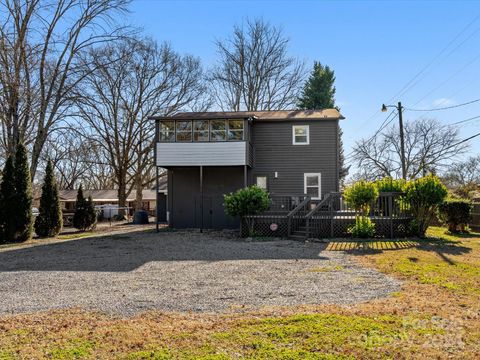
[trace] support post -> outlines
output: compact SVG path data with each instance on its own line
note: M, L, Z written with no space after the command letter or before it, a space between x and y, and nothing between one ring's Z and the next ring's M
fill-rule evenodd
M200 232L203 233L204 221L204 205L203 186L203 166L200 166L200 199L201 223Z
M157 167L155 163L156 171L156 187L155 185L156 193L156 220L156 231L158 234L159 230L159 211L160 213L159 206L160 201L159 196L159 184L158 177L159 179L159 174L158 165Z
M244 165L244 187L246 188L248 185L248 172L247 165Z

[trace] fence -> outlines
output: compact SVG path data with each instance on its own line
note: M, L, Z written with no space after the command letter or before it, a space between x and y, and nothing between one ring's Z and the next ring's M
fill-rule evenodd
M249 226L254 235L265 236L298 237L307 238L311 237L315 238L344 237L349 236L348 228L355 223L356 212L344 201L341 193L328 193L320 202L314 202L307 196L284 196L272 198L272 205L268 211L259 215L245 217L244 220ZM368 216L375 224L376 236L393 238L406 236L411 218L408 208L402 200L402 193L390 192L382 192L376 201L371 204ZM248 233L248 228L242 232Z
M480 231L480 202L474 202L473 205L472 216L472 220L470 224L469 224L471 229L475 231Z

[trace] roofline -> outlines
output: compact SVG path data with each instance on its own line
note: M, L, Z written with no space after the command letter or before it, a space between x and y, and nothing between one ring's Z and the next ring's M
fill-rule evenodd
M253 115L247 116L233 115L228 116L213 115L208 117L209 118L194 116L190 117L186 116L178 117L174 115L170 116L152 116L148 117L148 120L160 121L167 120L198 120L221 119L236 119L241 118L246 120L251 119L258 121L307 121L330 120L344 120L345 118L341 113L339 117L332 117L312 118L294 118L296 119L288 118L269 118L267 117L259 118Z

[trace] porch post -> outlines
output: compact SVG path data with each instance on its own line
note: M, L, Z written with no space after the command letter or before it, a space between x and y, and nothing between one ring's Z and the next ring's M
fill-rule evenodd
M159 183L158 179L159 175L158 165L157 167L155 163L156 171L156 187L155 185L156 193L156 220L156 231L158 234L159 230L159 199Z
M203 186L203 166L200 166L200 205L201 217L201 221L200 232L202 232L203 234L204 220L204 205Z
M247 165L244 165L244 187L246 188L248 185L248 180Z

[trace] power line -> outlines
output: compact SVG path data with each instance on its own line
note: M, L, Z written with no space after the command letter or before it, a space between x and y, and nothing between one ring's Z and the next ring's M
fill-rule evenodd
M472 117L467 119L452 123L453 124L448 124L451 125L455 125L467 122L472 121L476 119L480 119L480 115L478 116Z
M393 98L399 97L404 95L422 79L416 79L420 76L432 65L436 62L439 57L443 55L447 50L463 33L469 29L471 25L477 21L480 15L477 15L474 19L463 28L444 48L411 79ZM463 41L459 44L449 53L445 56L448 57L474 35L480 28L471 34Z
M436 62L438 58L444 54L475 22L480 18L480 15L477 15L474 19L467 24L439 53L416 74L394 95L386 102L388 103L399 97L406 94L411 88L417 84L420 79L418 81L414 81L420 76L432 65ZM457 49L461 46L476 33L480 29L477 29L472 33L452 50L447 56L449 56ZM374 119L379 115L379 111L377 111L364 121L358 129L360 129L364 125Z
M472 139L477 137L480 136L480 132L476 134L462 140L447 147L430 155L430 157L432 157L440 153L450 149L468 141L472 140Z
M433 111L446 110L455 108L472 104L480 101L480 99L476 99L468 102L456 105L449 106L440 108L426 109L417 109L405 108L405 110L420 112L429 112Z
M393 115L391 114L396 115L396 112L394 108L382 123L377 131L369 138L364 142L367 144L369 144L379 133L395 119L395 116L393 116L389 121L389 118ZM353 149L349 154L345 155L345 159L351 157L354 153Z

